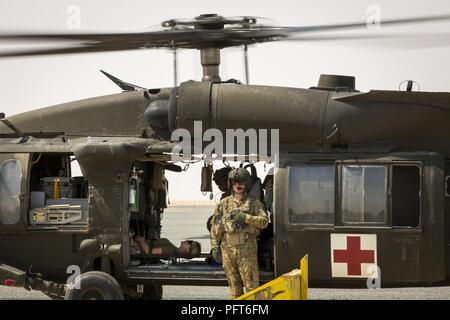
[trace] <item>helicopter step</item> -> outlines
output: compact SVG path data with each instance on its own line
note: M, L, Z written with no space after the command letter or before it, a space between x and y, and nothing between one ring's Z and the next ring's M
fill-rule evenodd
M145 265L129 267L125 271L128 275L129 279L140 283L147 282L151 283L155 281L163 283L167 285L173 284L176 285L193 285L216 286L227 286L227 280L223 269L221 266L217 265L208 264L203 261L196 260L198 261L190 261L173 264L159 263L152 265ZM266 283L274 278L274 273L269 271L260 270L260 279L261 283Z

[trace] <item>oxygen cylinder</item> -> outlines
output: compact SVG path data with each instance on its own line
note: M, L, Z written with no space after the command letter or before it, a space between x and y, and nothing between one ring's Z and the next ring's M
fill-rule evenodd
M136 172L134 170L133 173L130 179L129 188L129 211L132 212L139 212L139 179Z
M135 205L135 201L136 191L134 186L132 185L130 185L129 190L129 203L130 207L133 207Z

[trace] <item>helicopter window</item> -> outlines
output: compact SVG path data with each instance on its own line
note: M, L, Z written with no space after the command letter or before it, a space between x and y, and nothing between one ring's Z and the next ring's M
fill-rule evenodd
M22 169L19 161L10 159L3 162L0 166L0 223L8 225L16 224L20 219L20 201L19 197L21 192Z
M392 174L392 226L415 227L419 225L420 215L420 168L415 166L394 166Z
M386 207L387 203L386 196L386 187L387 171L385 166L376 166L368 165L364 166L356 165L344 165L342 168L342 197L341 201L342 219L342 223L382 223L386 222Z
M335 178L335 169L334 165L302 165L289 168L289 223L295 223L334 224L334 210Z

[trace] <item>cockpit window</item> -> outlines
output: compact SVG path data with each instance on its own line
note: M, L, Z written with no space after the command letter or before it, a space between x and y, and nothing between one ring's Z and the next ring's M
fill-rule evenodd
M11 225L18 223L20 219L20 200L22 173L22 168L20 162L17 160L11 159L3 162L0 166L0 224Z

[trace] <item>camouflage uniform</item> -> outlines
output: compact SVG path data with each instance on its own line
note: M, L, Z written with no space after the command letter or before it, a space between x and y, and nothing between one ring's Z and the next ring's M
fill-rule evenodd
M223 265L227 278L229 284L231 297L234 298L244 294L243 286L249 291L254 289L259 286L259 276L257 254L257 237L261 229L267 228L269 220L267 214L262 203L258 200L249 196L245 196L241 201L235 200L232 194L220 201L216 208L214 215L211 233L211 248L217 248L220 246L222 254ZM239 212L246 213L245 223L241 223L234 220L234 215Z

